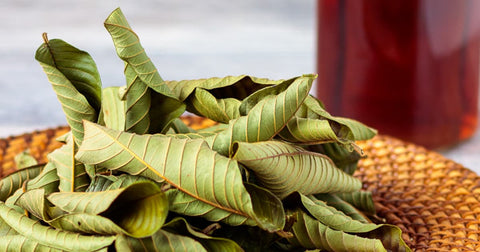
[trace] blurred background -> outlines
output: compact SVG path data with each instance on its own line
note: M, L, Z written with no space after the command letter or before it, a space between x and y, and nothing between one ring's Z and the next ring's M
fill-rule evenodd
M174 80L245 74L274 79L287 78L315 71L316 53L316 5L314 0L245 0L241 1L145 0L128 1L92 0L75 1L47 0L2 0L0 7L0 138L35 130L67 124L59 103L39 64L34 59L35 50L42 44L41 34L46 31L50 39L59 38L91 54L96 62L102 78L103 86L124 86L123 63L116 55L111 38L103 26L103 21L116 7L121 7L131 26L139 36L143 46L165 80ZM480 171L480 136L478 130L475 137L449 150L442 150L442 154L476 171Z
M56 126L66 123L62 110L50 85L38 62L34 58L35 51L43 43L41 33L47 32L49 39L59 38L91 54L97 64L104 86L119 86L125 84L123 73L123 63L117 56L110 36L103 26L104 19L117 7L121 7L131 26L139 36L142 44L165 80L201 78L217 76L248 74L261 77L278 78L286 78L314 72L314 35L315 15L314 2L310 0L294 1L238 1L231 3L210 0L206 1L177 0L165 1L146 0L134 1L98 1L94 0L76 1L46 0L39 1L9 0L0 2L0 76L0 137L40 128Z

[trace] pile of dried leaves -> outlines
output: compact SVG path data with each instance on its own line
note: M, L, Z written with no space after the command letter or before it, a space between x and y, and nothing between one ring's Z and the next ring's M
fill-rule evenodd
M48 164L37 164L27 155L19 156L17 160L24 167L0 181L0 250L73 251L104 251L113 249L124 251L301 251L308 249L323 249L333 251L410 251L401 238L401 232L396 226L372 224L366 216L375 214L370 193L361 190L363 184L352 175L362 154L354 142L375 136L374 130L354 120L331 116L317 99L309 95L315 75L306 75L285 80L273 80L244 76L177 81L163 81L121 12L118 8L105 20L105 27L111 35L118 55L125 63L126 86L102 88L99 74L90 55L58 39L50 40L44 35L44 42L35 55L48 77L66 115L71 131L58 140L66 144L48 155ZM196 131L184 124L179 118L186 111L219 122L214 126Z

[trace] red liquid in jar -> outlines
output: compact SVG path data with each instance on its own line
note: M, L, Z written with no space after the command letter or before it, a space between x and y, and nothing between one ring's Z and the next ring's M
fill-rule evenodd
M431 148L446 147L472 136L476 128L478 116L478 103L480 27L480 0L407 0L397 1L375 0L318 0L318 46L317 65L319 76L317 80L317 97L322 100L330 114L354 118L378 129L380 134L387 134Z

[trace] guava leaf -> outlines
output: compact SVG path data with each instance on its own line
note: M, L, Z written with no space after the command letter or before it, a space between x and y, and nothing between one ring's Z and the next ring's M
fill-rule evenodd
M116 8L103 23L111 36L118 55L125 63L125 74L127 82L127 87L124 94L126 107L126 121L125 130L129 132L133 132L141 134L151 132L151 128L152 120L156 120L155 131L166 132L171 121L183 113L185 106L182 102L177 99L161 77L140 43L138 37L129 25L120 8ZM152 89L161 99L156 99L158 104L156 108L169 108L162 111L160 119L151 118L150 113L155 110L151 110L152 104ZM156 118L160 111L156 111Z
M124 251L139 252L143 251L148 252L176 252L193 251L204 252L208 251L201 245L201 243L189 237L184 236L171 233L163 230L160 230L152 236L141 239L137 239L123 235L119 235L115 243L115 247L117 251Z
M379 239L371 239L332 229L303 212L299 211L296 212L297 220L293 225L292 230L294 237L289 239L291 243L300 245L307 249L320 249L330 251L363 251L368 252L377 251L386 252L387 250ZM398 252L403 250L394 250ZM402 251L407 251L406 249Z
M117 130L125 130L125 101L121 100L119 89L122 87L107 87L102 90L102 107L103 119L106 127Z
M50 161L55 165L59 179L59 190L63 192L76 192L85 191L89 185L90 181L90 178L86 172L85 165L79 162L74 158L76 151L77 147L74 143L72 137L61 147L48 154L49 163Z
M351 234L357 234L360 236L367 238L379 239L386 248L391 251L409 251L409 249L406 245L401 236L401 230L397 227L393 225L385 224L363 223L353 219L332 207L329 206L324 202L317 199L313 196L308 196L300 195L302 204L305 208L313 217L324 225L332 229L342 231Z
M15 251L30 252L28 251L35 252L60 252L64 250L62 250L43 245L36 241L27 238L27 237L20 235L6 235L0 237L0 251Z
M359 190L362 185L359 180L337 168L327 156L320 154L307 151L297 146L278 141L264 141L255 143L237 142L234 146L234 154L233 158L246 167L254 172L256 177L261 184L282 199L293 192L297 191L307 195L320 193L343 192L347 192Z
M335 208L330 206L325 202L317 199L313 196L300 195L301 204L304 206L308 213L309 213L316 219L321 222L325 225L333 229L342 231L350 233L364 233L372 231L380 227L380 226L373 223L369 223L361 222L352 218L341 211Z
M196 240L201 243L204 248L208 251L217 252L239 252L244 250L237 244L234 241L224 238L210 236L196 230L191 226L188 223L184 218L177 217L164 225L165 226L161 228L164 230L174 234L190 237Z
M333 116L327 112L319 100L312 96L310 96L305 99L304 104L306 108L306 113L309 115L308 118L321 119L326 119L331 121L335 131L340 133L342 138L350 139L350 134L352 134L353 138L352 140L358 141L361 140L367 140L371 138L376 135L377 131L376 130L361 123L352 119L341 117ZM298 116L302 118L306 118L305 114L299 114Z
M279 132L281 131L286 124L296 112L309 92L315 76L308 75L297 78L283 91L276 95L271 95L263 99L252 108L246 115L230 121L227 129L219 132L215 135L205 139L211 148L223 155L228 156L232 154L232 146L234 142L256 142L270 140Z
M353 219L364 223L368 223L370 222L366 216L361 212L350 204L342 199L336 195L332 194L318 194L314 197L326 203L330 206L342 212Z
M193 94L186 100L187 104L187 110L198 115L203 116L215 121L223 123L228 123L230 120L238 118L240 116L238 107L239 108L241 101L234 98L230 98L218 99L208 91L204 89L200 88L196 88Z
M311 145L305 146L305 149L315 152L321 153L327 155L335 164L338 168L342 170L348 174L353 175L357 167L359 161L362 157L361 153L356 151L352 151L345 147L345 146L338 143L324 143L326 144Z
M44 36L45 43L40 46L37 51L35 57L42 67L48 78L61 104L77 144L80 144L83 138L83 129L82 120L97 121L100 112L101 100L101 84L99 75L95 63L89 54L76 48L61 40L55 39L49 40Z
M263 88L273 85L276 85L284 82L284 80L272 80L244 75L236 76L217 77L192 80L170 81L166 82L174 94L182 101L186 101L188 97L194 93L195 89L200 88L208 91L215 97L219 99L226 98L234 98L239 100L243 100L252 93Z
M39 244L62 250L87 251L96 251L105 248L114 242L116 236L89 236L77 234L52 228L52 227L42 225L39 221L35 221L7 206L2 202L0 202L0 217L11 227L17 232L28 239L39 243Z
M26 150L21 152L14 157L15 164L18 171L19 170L28 167L34 166L38 164L37 160L31 155L30 154L29 150Z
M5 177L0 180L0 201L4 201L14 193L17 189L21 187L24 182L34 178L40 174L44 167L44 165L34 165L36 166L28 167L23 169L17 170Z
M51 214L53 209L50 209L50 207L45 200L45 191L42 187L38 189L29 190L21 194L16 201L15 204L25 210L29 213L37 218L37 219L47 221L51 219Z
M369 191L355 191L357 192L345 193L337 193L336 196L337 196L348 203L349 203L357 209L369 215L375 215L376 211L374 203L372 196L372 193Z
M196 133L196 130L193 129L186 125L180 118L177 118L173 120L171 125L170 125L173 130L176 134L195 133Z
M1 218L0 219L0 242L2 238L2 237L10 235L17 235L18 233L11 227ZM0 243L1 245L1 241Z
M252 199L243 184L241 174L237 162L221 155L210 149L202 139L179 139L158 135L138 135L112 130L86 121L85 126L88 140L80 148L76 156L81 162L124 172L134 175L142 175L158 181L164 181L191 198L200 205L208 206L212 209L221 210L223 218L233 215L244 221L251 218L260 226L271 231L282 230L284 220L279 221L277 216L259 219L252 205ZM283 208L279 204L276 208Z
M100 192L68 192L53 193L48 196L48 200L53 204L69 214L55 218L50 223L65 230L78 232L102 234L114 234L123 233L133 237L140 238L153 235L164 223L168 213L168 200L166 196L155 183L143 181L132 184L125 188Z

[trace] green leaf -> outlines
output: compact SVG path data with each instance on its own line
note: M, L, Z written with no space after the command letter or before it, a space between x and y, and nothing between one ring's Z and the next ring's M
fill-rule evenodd
M143 230L143 232L136 232L133 230L123 229L125 228L118 225L112 220L108 218L98 215L83 213L74 213L70 214L65 214L57 217L47 222L52 226L58 229L71 232L95 235L112 235L125 234L134 237L142 237L146 236L151 235L152 230L148 230L148 233L142 233L147 230Z
M191 216L200 216L210 221L215 222L221 221L234 226L244 225L255 226L255 220L245 218L239 215L233 215L226 211L201 202L190 196L178 190L168 190L167 194L170 201L170 207L171 211L181 214ZM282 204L280 200L267 190L246 182L245 187L251 197L252 205L256 219L262 220L261 228L271 231L276 231L279 227L283 227L285 224L285 216Z
M59 190L62 192L70 192L85 191L89 185L90 181L90 178L86 172L84 165L76 160L75 159L75 153L77 148L72 139L70 137L66 144L47 155L49 162L51 162L55 165L59 179Z
M152 91L151 96L152 102L149 116L150 114L151 121L149 133L166 133L170 127L173 121L179 118L185 111L186 104L181 103L177 100L172 100L171 98L167 98L163 95Z
M153 181L145 177L129 175L130 174L122 174L118 176L111 175L107 176L103 175L96 175L93 180L86 192L97 192L102 191L113 190L130 186L130 185L138 182L147 181Z
M380 225L369 223L361 222L352 218L341 211L333 207L329 206L326 202L319 200L312 196L306 197L308 196L300 195L301 203L309 213L319 221L330 228L337 230L344 231L350 233L364 233L372 231L380 227Z
M26 150L21 152L14 157L14 159L16 166L17 170L19 170L28 167L34 166L38 164L37 160L32 156L30 154L29 150Z
M20 235L6 235L0 237L0 251L10 251L14 252L18 251L27 252L29 251L34 252L60 252L64 250L62 250L43 245L36 241L27 238L27 237Z
M150 115L152 103L151 89L156 92L160 99L156 99L157 106L155 117L161 116L160 119L155 120L155 131L166 132L171 121L183 113L185 105L177 99L161 77L143 48L140 44L138 36L134 33L123 14L121 10L117 7L104 22L105 27L112 37L118 55L125 63L125 74L127 81L127 88L124 95L126 100L126 123L125 128L127 132L144 133L152 132L150 128L153 120ZM159 112L158 108L163 108Z
M19 206L27 211L38 219L46 221L50 220L53 215L53 211L50 207L45 200L45 191L42 187L38 189L33 189L25 192L20 195L15 203L18 207Z
M212 125L212 126L200 129L197 130L198 133L219 133L219 132L227 130L229 127L229 125L228 124L218 123L219 124Z
M104 122L106 127L117 130L125 130L125 101L121 100L119 92L120 87L110 87L102 89L102 110Z
M324 144L312 145L305 146L306 149L312 151L316 152L321 153L328 156L335 164L338 168L342 170L348 174L353 175L357 167L358 163L362 156L359 152L350 150L344 146L337 143L328 143Z
M208 251L217 252L215 251L222 252L234 251L238 252L243 250L240 246L233 241L225 238L213 237L196 230L188 224L186 220L178 217L165 224L162 229L171 233L190 237L196 240L201 243L203 247Z
M408 249L401 237L401 230L397 227L393 225L383 224L363 223L353 219L332 207L328 206L325 202L319 200L312 196L309 197L300 195L302 203L309 213L317 220L330 228L352 234L353 233L363 237L370 238L379 239L386 248L392 251L407 251Z
M196 88L194 92L187 101L188 106L187 110L198 115L203 116L215 121L223 123L228 123L230 120L238 118L240 116L239 112L239 108L241 101L235 98L231 98L217 99L216 97L206 90L201 88Z
M44 226L38 221L31 220L31 219L7 206L2 202L0 202L0 217L17 232L28 239L38 242L40 244L63 250L86 251L95 251L106 247L113 243L115 236L89 236L81 235Z
M173 252L196 251L200 252L207 251L201 244L201 243L189 237L178 235L162 230L157 231L153 236L141 239L137 239L126 236L120 235L117 239L115 243L115 247L117 251L126 251L137 252L141 251L150 252L152 251L157 252Z
M101 79L96 64L90 55L86 52L82 51L59 39L48 40L45 33L44 36L45 43L40 46L37 51L35 57L41 63L54 67L68 79L75 89L85 97L90 105L98 113L100 112L101 104Z
M370 222L366 216L361 212L351 205L337 196L332 194L318 194L314 196L319 200L326 202L328 205L333 207L354 219L364 223L368 223Z
M127 174L121 174L120 176L116 176L117 179L106 189L109 190L113 190L127 187L135 183L146 181L153 181L145 177L139 176L135 176Z
M239 113L243 116L247 115L250 110L254 107L266 97L271 96L276 96L283 92L299 77L295 77L287 80L276 81L275 85L270 85L251 93L243 99L239 108ZM315 80L316 76L310 76Z
M56 138L55 140L61 143L66 143L69 138L70 140L71 135L71 131L68 131L68 132Z
M352 140L367 140L371 138L376 135L377 131L357 121L351 119L340 117L336 117L329 114L325 109L319 100L311 96L310 96L305 99L304 106L306 106L306 113L309 115L308 118L321 119L326 119L330 121L334 130L334 131L338 133L340 138L350 139L350 134L352 134L353 138ZM299 115L299 117L305 118L305 115Z
M151 105L151 91L147 85L140 79L130 65L127 63L125 67L125 76L127 80L127 88L124 96L125 102L124 101L125 107L124 109L125 113L125 131L129 132L133 132L141 134L148 133L150 129L150 118L149 113Z
M295 116L289 121L284 129L279 134L283 139L292 143L303 144L316 144L332 142L336 142L345 145L352 144L353 139L353 135L347 127L340 127L336 125L331 121L323 119L301 118Z
M57 170L55 166L52 162L48 162L50 163L47 163L42 171L38 176L31 180L27 182L27 190L42 188L44 189L46 194L47 194L58 191L59 182L59 178L57 174Z
M11 227L1 218L0 219L0 240L1 241L2 237L9 235L17 235L18 233ZM3 244L0 241L0 244L0 245Z
M166 192L169 200L170 210L176 213L188 216L199 216L203 218L212 222L222 222L234 226L246 225L253 226L257 225L256 221L243 215L237 214L233 214L229 211L223 209L201 201L177 189L171 189Z
M119 179L115 176L111 175L107 176L98 174L93 177L89 186L85 191L86 192L97 192L104 191L108 190L109 186L117 180Z
M155 183L143 181L132 184L125 188L100 192L84 192L79 193L73 192L53 193L48 196L48 200L63 210L70 213L52 220L52 224L65 230L89 233L106 234L117 234L121 232L130 236L138 238L146 237L154 234L164 223L168 213L168 200L166 196Z
M180 134L192 133L196 133L196 130L194 130L186 125L180 118L177 118L172 121L171 127L174 131L175 133Z
M82 120L97 121L101 103L101 85L99 75L95 64L89 55L85 52L79 50L61 40L56 39L48 41L45 35L45 43L40 46L37 51L35 57L42 67L54 89L61 104L77 144L80 144L83 138L83 129Z
M203 209L209 208L208 212L215 208L222 213L220 219L232 216L238 221L237 226L249 219L253 219L260 226L273 231L280 230L284 227L278 224L277 216L270 216L266 218L258 219L253 207L251 197L243 185L242 178L237 162L212 151L203 140L199 139L192 140L150 135L137 135L129 133L115 131L86 121L86 141L80 148L76 156L81 162L124 172L134 175L140 174L158 181L164 181L180 191L189 198L193 198L195 203L190 206L196 205Z
M340 123L347 126L351 129L353 134L356 141L367 140L372 138L377 134L376 130L365 125L355 120L348 118L339 117L335 117L335 120Z
M23 187L16 190L11 196L7 198L5 202L7 206L14 208L20 212L24 211L19 207L14 204L18 199L25 191L30 190L42 188L45 192L47 194L58 191L59 179L56 169L52 162L48 162L44 167L40 174L33 179L28 181Z
M0 184L0 201L4 201L14 193L17 189L21 187L24 182L34 178L40 174L44 167L44 165L34 165L36 166L29 167L22 169L16 171L1 179Z
M211 148L223 155L227 156L232 153L232 146L234 142L254 142L270 140L281 130L296 112L309 92L315 76L311 75L307 75L297 78L283 91L276 95L271 95L266 97L254 106L246 115L230 121L228 129L220 132L213 136L205 138Z
M376 211L374 203L372 196L372 193L369 191L355 191L357 192L345 193L337 193L336 195L343 200L349 203L357 209L369 215L375 215Z
M214 237L222 237L233 241L243 248L245 251L252 252L275 252L283 250L276 249L272 246L280 237L276 234L267 232L257 227L253 227L244 225L235 227L229 226L223 226L213 232Z
M340 144L348 149L348 152L352 152L355 147L353 141L358 140L364 140L372 138L377 132L373 129L368 127L356 121L350 119L339 117L335 117L329 114L324 108L320 101L311 96L308 96L294 117L288 122L287 126L279 135L284 139L290 142L304 144L314 144L327 143L331 142Z
M227 98L234 98L239 100L243 100L252 93L258 90L272 85L276 85L284 82L284 80L272 80L244 75L238 76L214 77L213 78L190 80L172 81L168 81L167 84L176 96L182 101L186 101L189 96L198 88L208 90L212 95L218 99Z
M359 190L362 186L361 181L345 173L336 167L333 163L327 156L320 154L306 151L299 147L284 142L276 141L262 141L264 142L251 143L237 142L234 147L235 153L233 158L254 172L256 177L260 183L271 191L280 198L284 198L291 193L297 191L303 194L312 194L334 192L347 192Z
M329 228L307 214L300 211L295 213L297 217L297 220L292 228L295 237L288 240L294 244L298 244L307 249L314 249L318 248L323 250L332 251L363 251L367 252L378 251L387 251L380 240L376 239L370 239L336 230ZM394 250L398 252L403 250Z

